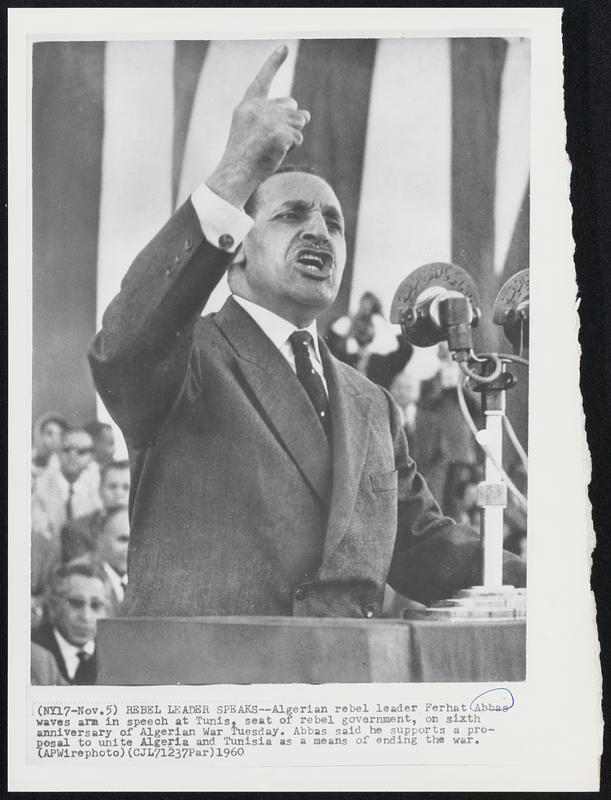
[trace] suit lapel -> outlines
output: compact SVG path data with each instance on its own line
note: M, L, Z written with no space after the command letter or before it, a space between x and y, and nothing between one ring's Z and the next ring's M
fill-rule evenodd
M239 369L262 418L280 441L310 485L324 504L328 503L331 485L331 469L330 446L310 400L294 372L283 356L245 310L230 297L214 319L224 335L237 352Z
M324 549L323 558L328 557L336 548L346 532L348 524L353 512L368 444L369 430L371 419L371 399L361 391L359 386L353 381L347 368L333 358L324 342L318 340L329 392L330 406L333 431L333 484L329 517Z

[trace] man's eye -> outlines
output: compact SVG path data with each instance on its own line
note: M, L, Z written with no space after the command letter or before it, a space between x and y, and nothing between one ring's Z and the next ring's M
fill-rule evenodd
M289 221L295 221L299 219L298 213L293 211L282 212L277 218L282 219Z
M342 227L341 223L337 220L332 218L333 219L327 219L326 223L328 229L340 232L342 231Z

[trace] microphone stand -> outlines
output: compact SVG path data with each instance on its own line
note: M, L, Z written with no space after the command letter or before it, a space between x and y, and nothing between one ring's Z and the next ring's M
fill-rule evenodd
M496 354L472 359L481 367L481 374L467 368L464 361L457 359L461 369L475 385L473 389L481 394L481 402L485 420L485 429L478 432L478 441L484 446L486 453L484 481L479 484L477 504L481 511L480 535L482 584L458 591L452 598L439 601L430 607L405 609L404 614L405 619L451 620L479 620L520 619L526 617L526 590L503 584L503 560L504 514L507 503L507 488L502 476L503 420L505 416L506 392L515 385L515 378Z
M478 506L481 510L480 534L482 584L459 591L453 598L440 601L425 609L405 610L404 617L411 619L518 619L526 617L526 591L503 583L504 512L507 505L507 490L502 471L503 427L506 405L506 392L516 384L515 378L507 369L507 362L511 357L504 357L494 353L476 356L471 349L470 329L471 323L466 299L450 296L439 303L439 317L447 336L448 344L460 368L481 395L482 410L485 418L485 427L476 437L486 452L484 480L478 486ZM474 371L473 366L479 367L479 371Z
M478 485L478 505L481 510L480 534L482 559L482 584L459 593L469 617L502 618L521 618L526 616L526 590L503 584L504 511L507 505L507 487L503 481L502 464L503 438L503 425L506 407L506 392L515 385L515 377L507 370L506 361L500 360L500 373L492 381L488 379L493 370L493 360L487 359L481 363L481 376L470 370L466 371L470 380L475 383L474 390L481 394L481 402L486 428L478 433L478 441L484 446L486 455L484 481Z
M503 480L502 462L503 428L507 390L515 385L515 378L506 368L508 361L527 363L520 355L513 356L491 353L476 355L472 349L471 329L477 325L482 314L477 288L469 273L456 265L436 261L416 269L405 278L396 291L391 310L391 322L400 324L405 338L416 346L429 346L445 339L454 359L473 385L475 391L480 392L486 428L478 433L467 410L465 415L478 441L486 453L485 478L478 486L478 505L481 510L481 585L459 591L455 596L426 607L404 609L404 619L450 620L522 619L526 612L526 590L503 584L504 513L507 503L507 487ZM508 339L521 353L522 345L527 346L528 314L528 270L522 270L510 278L499 291L493 311L493 322L503 326ZM465 413L463 391L459 385L459 400Z
M493 591L503 588L503 556L504 510L506 506L506 488L502 481L502 475L497 465L502 463L502 451L503 419L505 415L505 389L494 384L480 386L482 410L485 420L485 441L488 451L486 455L484 481L478 485L478 505L481 510L482 586ZM499 378L511 378L504 365Z

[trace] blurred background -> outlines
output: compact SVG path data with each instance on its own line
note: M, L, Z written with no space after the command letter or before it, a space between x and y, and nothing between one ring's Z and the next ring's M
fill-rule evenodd
M313 114L302 147L289 155L294 162L311 164L329 180L341 200L347 225L348 261L338 299L321 322L321 335L331 331L347 340L353 333L350 322L364 292L375 294L377 318L387 319L395 289L410 271L430 261L451 261L470 271L478 284L485 314L476 342L480 351L509 348L490 323L492 304L501 283L514 273L529 266L529 40L489 38L421 39L300 40L287 42L291 52L272 85L271 96L292 95ZM33 420L53 409L75 425L109 417L97 400L85 355L104 311L133 258L198 184L209 175L221 155L234 106L277 41L253 41L39 42L33 46L32 150L33 154ZM435 379L446 359L433 348L413 351L405 368L417 384ZM520 374L520 385L509 395L509 415L523 445L527 437L527 379ZM206 311L218 309L228 293L223 281L210 300ZM115 458L124 455L125 445L115 429Z

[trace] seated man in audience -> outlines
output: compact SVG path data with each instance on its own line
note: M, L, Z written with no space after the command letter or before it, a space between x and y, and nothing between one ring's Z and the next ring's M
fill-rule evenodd
M93 420L85 425L84 428L92 437L94 450L94 458L101 468L113 461L115 452L115 443L113 430L110 424L101 422L97 420Z
M62 437L62 443L59 453L59 469L47 472L38 479L32 497L32 594L36 595L43 591L47 579L60 560L61 552L61 529L67 522L93 512L102 506L99 491L99 473L95 475L90 469L93 445L91 437L85 430L76 428L66 431Z
M107 514L113 509L127 508L129 499L130 479L129 464L127 460L108 463L102 467L100 479L100 497L103 507L76 519L66 525L61 532L62 560L69 561L86 553L94 551Z
M52 576L49 587L48 608L49 621L42 624L32 635L32 641L50 652L54 656L60 676L70 684L85 685L95 684L97 672L95 649L97 621L107 616L109 601L108 584L103 567L95 562L75 561L61 567Z
M97 555L105 570L109 584L112 613L117 613L123 601L127 582L127 563L130 527L127 507L110 510L105 519L97 544Z

